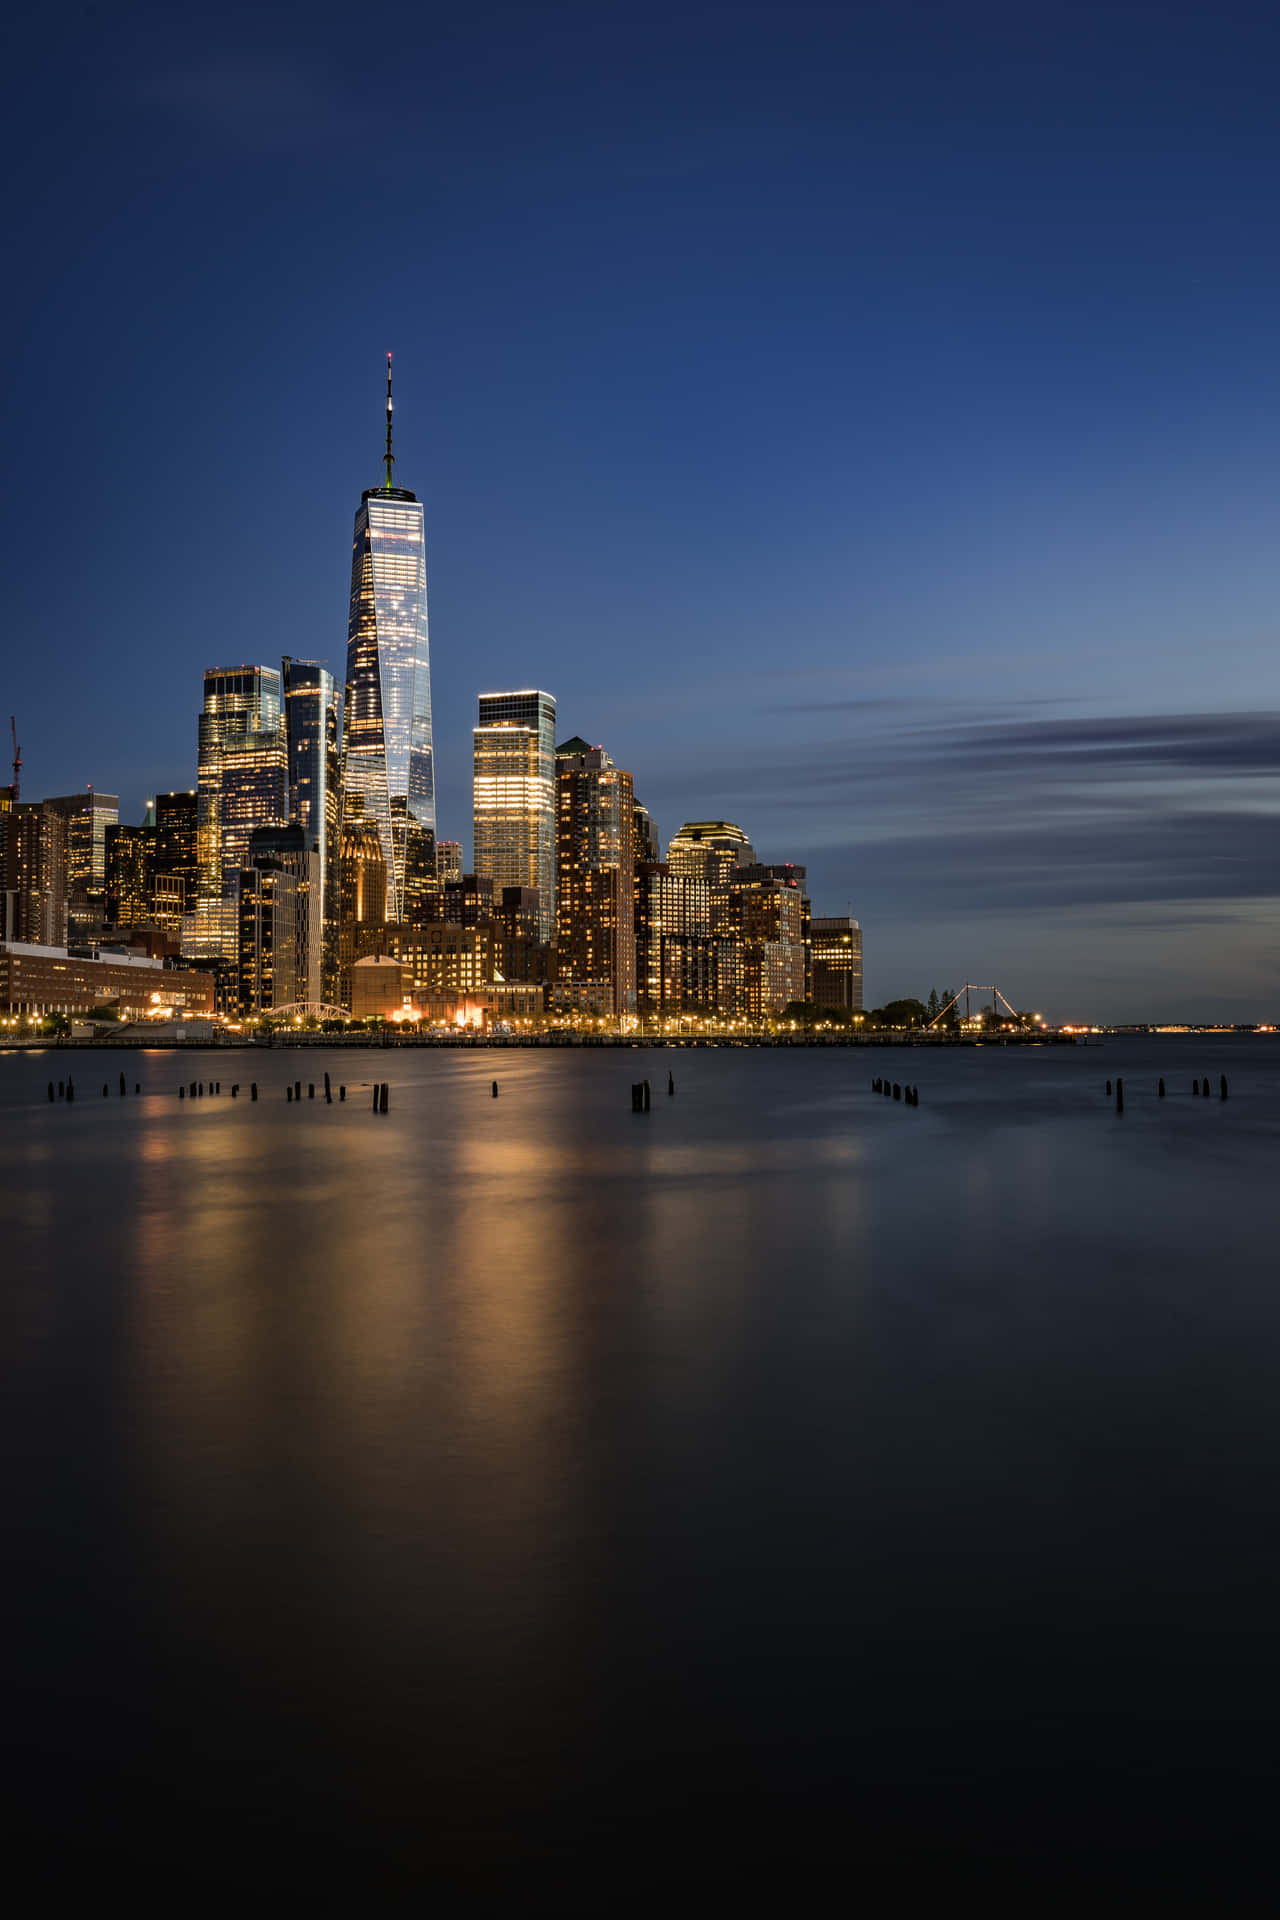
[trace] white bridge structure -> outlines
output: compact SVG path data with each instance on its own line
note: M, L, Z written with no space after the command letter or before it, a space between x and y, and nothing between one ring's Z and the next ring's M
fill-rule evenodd
M264 1017L303 1020L309 1019L350 1021L352 1016L349 1010L319 1002L308 1001L291 1003L281 1006L263 1010Z

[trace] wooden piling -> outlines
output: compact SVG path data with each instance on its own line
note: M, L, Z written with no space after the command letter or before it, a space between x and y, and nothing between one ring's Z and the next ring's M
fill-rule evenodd
M56 1099L54 1084L52 1080L48 1082L48 1098L50 1103L55 1103Z
M121 1097L125 1097L127 1090L126 1083L124 1075L122 1071L119 1076L119 1093Z
M384 1114L388 1112L389 1106L389 1083L382 1083L380 1105L380 1111Z
M669 1097L674 1096L676 1090L673 1072L669 1070L668 1079L668 1087L667 1091Z
M251 1084L251 1100L256 1102L258 1098L258 1087L256 1082Z
M314 1083L309 1083L308 1088L308 1095L309 1099L314 1100L315 1096L315 1088Z
M341 1102L345 1102L347 1091L345 1085L341 1085L339 1091L339 1097Z
M1124 1107L1123 1080L1117 1077L1116 1084L1116 1113L1123 1113Z
M1226 1076L1222 1075L1220 1078L1220 1099L1225 1102L1228 1098L1228 1084Z
M495 1099L499 1097L499 1088L498 1083L495 1079L491 1084L491 1097Z
M1158 1097L1162 1098L1166 1097L1165 1079L1161 1078L1158 1081Z
M293 1091L291 1087L287 1085L286 1088L286 1097L287 1103L292 1103L293 1099Z

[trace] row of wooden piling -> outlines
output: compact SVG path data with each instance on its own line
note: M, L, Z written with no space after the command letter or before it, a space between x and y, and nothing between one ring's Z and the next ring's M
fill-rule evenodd
M1191 1092L1194 1097L1209 1098L1211 1093L1209 1077L1205 1076L1203 1080L1193 1079ZM1114 1085L1115 1108L1118 1113L1124 1112L1124 1083L1122 1078L1117 1078ZM1220 1100L1224 1102L1230 1097L1227 1077L1223 1073L1220 1077ZM1165 1081L1162 1076L1157 1082L1157 1097L1163 1099L1167 1093ZM1113 1083L1109 1078L1106 1082L1106 1093L1109 1098L1113 1091Z
M904 1085L881 1078L875 1078L871 1084L871 1090L875 1093L901 1101L906 1105L919 1106L919 1086Z

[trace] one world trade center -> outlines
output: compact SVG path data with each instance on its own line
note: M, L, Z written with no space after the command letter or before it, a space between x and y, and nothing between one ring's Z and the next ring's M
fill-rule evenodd
M387 870L387 919L403 919L407 840L414 826L436 833L426 580L424 510L414 493L393 485L391 354L387 355L385 482L364 492L354 522L345 702L343 761L343 804L346 815L360 811L377 823Z

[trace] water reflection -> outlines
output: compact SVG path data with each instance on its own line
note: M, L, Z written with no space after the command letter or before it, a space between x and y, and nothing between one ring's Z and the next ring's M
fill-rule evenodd
M1043 1771L1108 1745L1114 1699L1151 1730L1152 1701L1133 1692L1134 1619L1159 1620L1180 1646L1182 1691L1211 1700L1211 1604L1182 1568L1215 1565L1231 1588L1232 1630L1267 1645L1280 1571L1252 1516L1267 1510L1280 1462L1272 1410L1280 1321L1270 1261L1269 1172L1280 1108L1272 1059L1241 1054L1228 1106L1148 1101L1154 1056L1134 1055L1124 1126L1100 1103L1095 1060L954 1056L919 1067L921 1109L874 1099L859 1055L682 1057L676 1098L630 1114L637 1055L525 1055L493 1056L391 1055L392 1112L371 1115L350 1054L254 1061L263 1099L177 1101L185 1062L146 1058L143 1098L49 1108L46 1064L2 1061L5 1454L24 1466L13 1504L24 1569L5 1600L30 1673L11 1736L54 1754L101 1753L165 1817L285 1818L318 1845L333 1820L411 1853L531 1857L576 1830L664 1831L710 1801L712 1826L756 1800L855 1805L869 1782L898 1779L912 1820L945 1821L931 1770L994 1781L1014 1799L1028 1753ZM346 1105L284 1102L285 1075L322 1082L325 1067L353 1089ZM1069 1675L1037 1663L1036 1637L1068 1645L1084 1619L1092 1647ZM1256 1655L1254 1698L1280 1705L1271 1654ZM1072 1714L1076 1735L1044 1734L1054 1713Z

